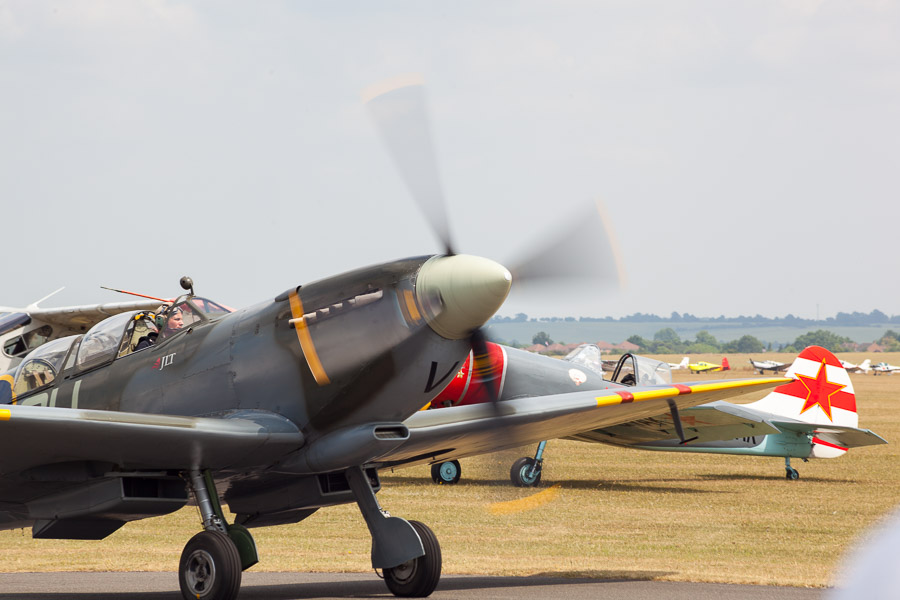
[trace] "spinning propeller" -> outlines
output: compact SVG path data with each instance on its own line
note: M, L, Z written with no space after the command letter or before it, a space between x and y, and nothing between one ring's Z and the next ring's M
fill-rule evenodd
M457 256L450 231L444 194L441 186L426 108L426 100L421 75L407 75L381 82L368 88L362 96L403 181L449 257ZM532 246L535 250L513 262L514 266L510 270L513 284L558 284L566 280L585 281L619 287L624 283L622 264L614 237L600 208L592 204L575 217L570 224L553 235L544 237L545 242ZM467 332L474 359L472 367L479 373L486 374L496 371L490 361L486 336L479 326ZM496 408L499 392L499 381L487 384Z

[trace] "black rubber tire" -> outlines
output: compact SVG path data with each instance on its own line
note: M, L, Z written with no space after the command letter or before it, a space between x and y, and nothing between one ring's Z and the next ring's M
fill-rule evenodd
M434 591L440 579L442 564L442 558L440 546L435 535L429 527L420 522L412 520L409 522L417 532L423 544L425 555L412 560L396 567L383 569L384 580L388 588L396 597L427 597Z
M431 466L431 476L434 483L448 485L453 485L459 482L461 475L461 467L459 461L453 460L440 463L436 463Z
M789 480L798 480L799 478L799 472L792 468L787 470L786 471L786 478Z
M240 556L235 545L225 533L217 531L203 531L191 538L183 550L179 564L179 582L184 600L236 600L240 588L242 572Z
M527 475L535 461L532 457L522 457L515 461L512 466L510 472L510 478L512 483L517 487L537 487L541 481L542 467L538 465L536 473L533 477L529 478Z

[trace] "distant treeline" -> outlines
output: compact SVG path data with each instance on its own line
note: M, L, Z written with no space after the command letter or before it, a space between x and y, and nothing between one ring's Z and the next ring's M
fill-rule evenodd
M722 352L729 353L757 353L765 350L784 352L794 354L809 346L815 345L823 347L833 352L852 351L858 350L857 344L848 338L824 329L809 332L799 336L792 343L785 346L777 347L772 344L766 346L754 336L744 335L739 339L721 343L706 331L698 332L695 340L682 340L672 328L665 328L655 334L652 341L637 335L629 337L628 341L638 346L641 352L660 354L682 353L687 354L714 353ZM887 351L900 351L900 335L889 329L876 343Z
M635 334L626 340L637 346L642 353L657 354L697 354L720 353L759 353L765 351L775 351L795 354L804 348L814 345L823 347L833 352L852 351L858 350L857 344L848 338L823 329L809 332L799 336L792 343L785 346L766 345L752 335L745 335L738 339L727 342L721 342L705 330L697 333L695 339L681 339L677 332L671 328L658 330L651 341ZM900 351L900 335L891 329L875 342L887 351ZM532 340L533 344L550 345L554 341L543 331L537 333Z
M722 315L715 317L700 317L687 313L672 312L669 317L662 317L654 314L636 313L621 318L605 317L552 317L530 318L524 313L519 313L512 317L496 315L491 319L490 323L558 322L636 322L683 323L710 322L738 324L744 326L757 326L762 327L783 326L809 327L818 325L827 326L865 326L891 324L900 324L900 315L889 316L877 309L867 313L857 312L849 313L839 312L836 316L823 319L805 319L789 314L783 317L765 317L761 315L729 317Z

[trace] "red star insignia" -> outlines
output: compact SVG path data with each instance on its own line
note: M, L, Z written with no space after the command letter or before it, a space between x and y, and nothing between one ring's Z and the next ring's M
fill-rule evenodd
M800 412L801 414L815 406L819 405L828 418L832 421L831 404L831 397L847 386L828 381L825 361L823 360L814 379L797 373L798 381L807 389L807 396Z

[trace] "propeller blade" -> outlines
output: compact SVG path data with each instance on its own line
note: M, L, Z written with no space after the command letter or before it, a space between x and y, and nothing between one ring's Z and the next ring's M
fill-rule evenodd
M470 344L473 352L472 355L473 359L472 363L473 375L483 382L488 392L490 401L496 409L499 401L500 365L496 364L491 360L491 356L487 344L487 339L482 329L478 328L471 333L470 340Z
M625 287L626 279L618 243L602 204L598 201L582 209L563 227L534 246L523 259L514 262L515 266L510 269L515 287L524 289L538 283L559 283L565 280L599 284L607 288L620 289Z
M370 86L363 94L363 100L367 105L383 140L406 186L444 248L446 254L454 254L449 228L444 196L438 172L437 163L426 110L425 94L420 75L408 75L387 80Z

